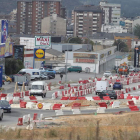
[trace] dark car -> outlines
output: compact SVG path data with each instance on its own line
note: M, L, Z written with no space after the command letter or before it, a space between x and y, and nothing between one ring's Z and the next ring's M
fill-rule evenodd
M68 68L68 71L71 72L78 72L78 73L82 72L82 67L80 66L72 66Z
M113 85L113 90L116 89L121 89L119 90L123 89L123 84L119 82L115 82Z
M66 74L67 71L68 73L68 69L66 72L66 69L65 68L61 68L58 70L56 70L56 74Z
M27 82L24 82L24 85L27 86L29 85L29 81L25 81ZM18 84L17 82L18 86L22 86L23 85L23 82L18 82Z
M55 74L52 72L47 72L43 74L46 76L48 76L49 81L50 79L54 79L55 78Z
M113 90L104 90L97 95L102 99L103 99L103 96L108 96L112 99L117 99L117 95L115 91Z
M4 110L5 112L5 110L10 113L11 113L11 107L8 101L4 100L0 100L0 108Z

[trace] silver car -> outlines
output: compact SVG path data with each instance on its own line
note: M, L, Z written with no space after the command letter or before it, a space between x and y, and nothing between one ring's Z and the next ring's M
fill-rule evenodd
M103 76L108 77L112 75L113 74L109 71L105 71L107 72L104 72Z

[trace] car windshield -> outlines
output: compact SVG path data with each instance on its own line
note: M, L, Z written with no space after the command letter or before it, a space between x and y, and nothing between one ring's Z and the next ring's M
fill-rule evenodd
M36 89L41 90L42 89L42 85L32 85L32 89Z
M105 73L112 73L110 71L106 71Z
M121 84L119 82L115 82L115 84Z
M26 72L20 71L19 70L18 74L22 74L22 75L26 74Z
M0 103L1 106L5 106L9 105L9 102L5 101L6 100L1 100Z
M107 94L115 93L115 91L111 90L103 90L104 93L109 93Z

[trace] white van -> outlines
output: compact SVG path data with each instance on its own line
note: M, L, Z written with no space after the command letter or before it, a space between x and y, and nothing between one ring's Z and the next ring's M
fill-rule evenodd
M96 84L96 88L95 89L96 95L104 90L107 90L109 88L109 84L108 81L97 81Z
M46 97L47 89L47 83L44 82L46 81L34 81L36 82L32 82L30 92L30 96L34 96L34 95L38 96L42 96L42 98Z
M31 80L36 80L40 78L40 74L41 70L37 69L21 69L18 73L18 74L22 74L23 75L27 73L29 73L31 76Z

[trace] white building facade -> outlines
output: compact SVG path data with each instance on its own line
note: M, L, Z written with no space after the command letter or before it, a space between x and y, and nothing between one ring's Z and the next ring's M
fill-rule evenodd
M92 52L69 52L67 53L66 51L65 59L65 63L67 58L67 63L70 64L72 65L70 66L81 66L83 71L85 71L86 68L89 68L90 70L90 72L97 73L101 73L107 70L112 70L115 64L115 60L117 48L116 46L112 47L109 47L111 48L100 50L102 51Z
M101 1L100 4L100 6L104 13L103 12L104 21L103 19L104 23L104 24L108 24L119 25L120 23L121 8L121 6L122 5L118 4L109 3L105 1Z
M115 25L110 25L102 24L101 32L112 33L127 33L127 29L123 28L123 27L118 25L114 26Z

